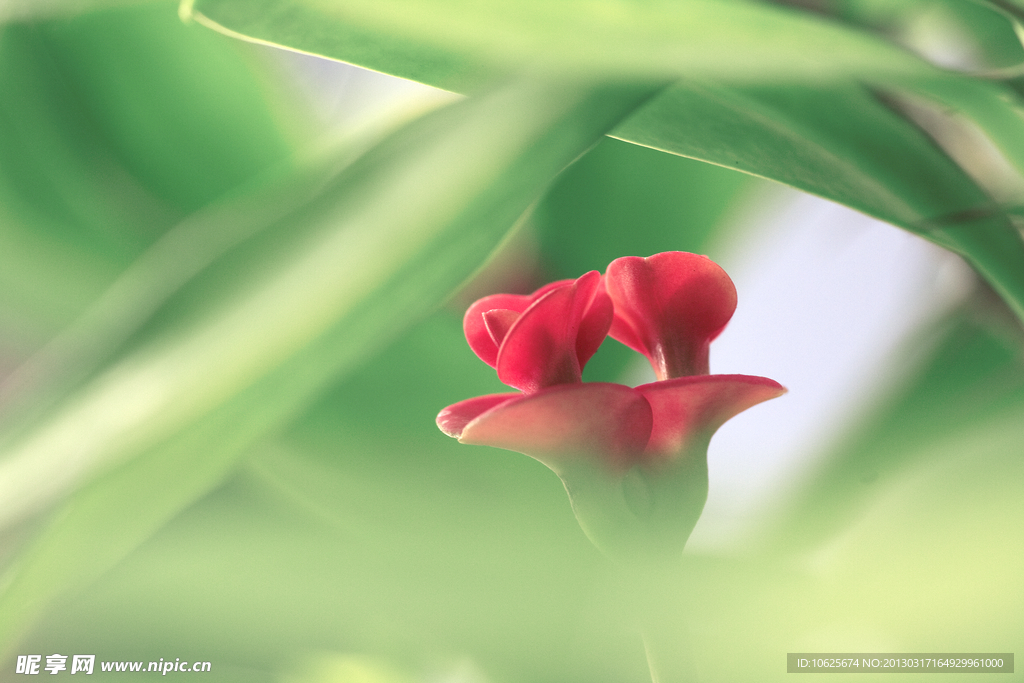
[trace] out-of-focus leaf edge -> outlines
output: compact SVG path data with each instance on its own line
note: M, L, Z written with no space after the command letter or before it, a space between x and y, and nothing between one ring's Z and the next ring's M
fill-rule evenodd
M1004 211L962 169L916 126L882 104L868 88L853 83L826 88L746 89L709 84L677 83L610 133L613 137L773 180L850 207L917 234L964 257L991 284L1024 321L1024 241ZM1001 116L1002 140L1011 138L1006 116Z
M1007 217L952 160L925 138L915 126L877 102L858 102L858 114L870 117L872 130L885 129L886 140L873 140L854 114L837 107L830 118L806 113L795 107L782 111L772 102L759 101L763 94L745 92L743 86L682 82L650 103L610 134L615 138L768 178L843 204L920 235L963 256L1000 294L1024 321L1024 241ZM243 33L265 20L231 2L215 0L182 0L180 15L232 36L302 51L326 44L346 47L320 51L323 56L455 91L468 91L495 75L495 64L473 60L456 50L446 50L360 26L342 26L343 30L355 32L349 45L332 36L317 38L325 27L303 27L301 12L282 22L278 36L256 36ZM937 92L946 105L973 103L964 113L975 118L1013 161L1023 168L1024 124L996 105L999 96L989 91L997 86L954 73L946 73L878 39L879 50L894 50L900 64L914 62L917 67L894 66L892 73L866 71L856 77L879 88L913 88L935 98ZM758 131L758 145L735 138L726 121ZM886 159L899 160L903 176L893 173ZM757 147L765 142L783 153L774 156ZM892 148L894 138L910 142L912 149ZM678 107L680 92L697 110ZM827 105L832 93L826 85L821 95ZM781 16L784 22L794 14L787 7ZM926 182L917 177L920 173L931 174ZM706 137L710 129L717 134L710 140ZM833 182L839 169L840 186ZM208 12L217 9L216 20Z
M266 373L216 406L136 453L123 454L120 463L77 490L58 510L44 530L18 558L0 584L0 647L8 652L40 613L56 599L95 579L176 514L218 484L239 458L309 404L324 388L436 307L493 251L520 216L537 200L549 181L652 93L650 89L601 87L533 82L503 90L504 95L467 100L417 121L368 153L366 162L350 167L333 186L358 224L366 227L365 207L384 212L375 229L383 229L395 220L394 207L406 205L396 193L414 191L413 203L447 206L453 195L462 197L456 216L443 211L413 211L398 232L414 229L432 234L423 250L411 256L394 272L386 271L381 285L345 312L316 339L266 369ZM494 165L488 154L474 154L475 162L467 162L459 150L487 148L489 142L504 154L501 169L444 172L467 163ZM424 153L436 157L431 180L438 192L423 195L418 184L409 184L409 167L423 171ZM345 174L361 174L378 179L396 178L398 189L378 186L376 201ZM326 198L312 215L329 219L329 231L351 230ZM484 184L474 193L442 186L448 177ZM354 191L365 200L346 205ZM496 171L498 182L480 181ZM322 296L324 292L298 292L302 296ZM370 262L379 255L367 253Z
M422 0L414 4L389 0L349 0L340 4L306 0L182 0L178 14L234 36L322 56L465 93L482 84L524 69L575 74L582 78L667 79L682 77L718 77L754 83L767 81L823 82L842 76L893 78L928 75L936 69L907 51L870 32L829 20L821 15L769 3L698 0L640 3L623 0L571 0L555 3L496 0L486 3L461 3L451 0Z

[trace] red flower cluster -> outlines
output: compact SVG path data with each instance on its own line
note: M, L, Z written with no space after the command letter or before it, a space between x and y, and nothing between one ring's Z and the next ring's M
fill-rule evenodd
M460 402L443 409L436 420L442 431L464 443L494 446L524 453L538 459L562 477L584 530L598 546L615 554L681 551L704 505L707 491L706 449L711 436L725 421L747 408L786 392L778 383L762 377L708 374L708 345L724 328L736 308L736 291L727 274L707 257L681 252L666 252L646 258L624 257L611 262L604 277L594 270L577 279L551 283L528 296L500 294L483 298L470 307L463 322L467 340L479 357L497 370L499 379L524 393L487 395ZM607 334L648 357L659 381L633 388L619 384L582 382L581 371Z

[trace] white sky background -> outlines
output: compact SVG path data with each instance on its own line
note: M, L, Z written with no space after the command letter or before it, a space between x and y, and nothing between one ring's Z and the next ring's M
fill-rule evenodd
M712 373L761 375L777 380L789 389L789 394L753 408L728 422L713 438L709 454L710 488L708 503L688 545L687 552L731 552L757 542L758 532L815 468L833 444L846 435L877 401L895 388L913 365L914 338L964 297L973 285L972 274L960 259L915 236L841 206L778 185L749 198L710 255L726 269L738 287L739 305L733 320L711 348ZM284 59L295 71L297 85L309 94L314 110L324 122L353 127L401 108L415 109L454 97L429 87L318 58L288 54ZM654 380L645 360L641 359L622 381L631 385Z

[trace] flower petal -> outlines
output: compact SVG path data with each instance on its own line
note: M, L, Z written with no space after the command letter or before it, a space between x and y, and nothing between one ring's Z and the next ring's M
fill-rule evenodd
M717 429L729 419L752 406L785 393L786 389L774 381L763 377L740 375L704 375L678 378L639 386L635 390L645 397L651 406L653 414L653 426L646 453L656 456L671 456L683 452L692 443L701 439L709 439Z
M647 258L625 257L617 259L609 265L605 278L606 288L615 306L615 317L609 333L612 337L648 357L660 379L708 373L708 346L729 321L736 307L736 290L731 280L721 268L707 257L684 252L664 252Z
M509 330L522 313L508 309L493 309L483 313L484 324L491 338L499 348Z
M505 335L499 350L497 364L498 377L502 382L528 393L533 393L543 388L559 384L580 383L582 366L577 350L582 322L600 288L601 276L597 271L590 271L574 282L552 288L526 309ZM600 304L596 316L588 321L584 350L590 352L599 325L607 318L607 313Z
M465 336L470 347L479 358L492 367L496 366L499 345L494 340L486 325L484 314L492 310L511 310L521 313L530 305L530 297L522 295L502 294L496 294L477 300L468 308L463 320L463 325Z
M596 352L606 337L613 320L614 312L612 301L604 287L603 277L581 322L578 333L576 347L577 357L581 370Z
M495 367L500 343L495 342L485 323L484 314L493 310L509 310L521 314L534 302L553 289L573 282L573 280L561 280L545 285L529 295L505 294L495 294L479 299L468 308L463 320L464 332L470 347L488 366Z
M555 386L502 403L485 412L464 427L459 438L462 443L494 446L523 453L542 461L558 473L566 461L577 459L598 460L615 468L628 467L643 451L649 439L652 422L651 406L636 390L622 385L606 383L589 383Z
M446 435L460 439L467 424L489 410L501 404L522 396L518 393L506 393L480 396L462 401L444 408L437 416L436 421L438 426Z

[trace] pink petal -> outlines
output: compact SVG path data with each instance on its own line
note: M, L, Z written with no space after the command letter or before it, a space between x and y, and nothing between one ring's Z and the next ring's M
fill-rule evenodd
M484 324L491 338L499 348L509 330L522 313L507 309L494 309L483 313Z
M650 404L635 389L607 382L555 386L497 405L463 427L460 438L462 443L492 446L520 452L540 460L559 473L562 464L574 459L598 460L617 468L626 468L641 455L649 439L652 417Z
M538 289L529 295L531 303L536 301L549 292L560 287L573 284L577 280L571 279L563 279L548 283Z
M579 365L582 369L598 349L607 335L614 316L613 304L604 286L603 278L595 293L594 297L581 322L577 338L576 349Z
M484 297L476 301L468 308L463 320L464 332L470 347L483 361L492 367L496 367L498 351L500 344L495 342L487 328L483 315L489 311L503 309L521 313L545 294L555 288L573 282L572 280L562 280L547 284L529 295L497 294Z
M505 336L499 350L497 364L498 377L503 382L529 394L548 386L581 382L582 367L577 349L581 325L600 287L601 277L597 271L591 271L570 284L553 287L530 306L517 320ZM599 308L594 319L588 320L587 337L583 350L589 351L604 309Z
M456 438L460 438L467 424L489 410L501 404L522 396L518 393L508 393L480 396L462 401L444 408L437 416L436 421L438 426L446 435Z
M609 265L605 278L606 287L615 307L615 318L610 331L611 336L648 357L660 379L708 373L708 346L729 321L736 307L736 291L728 275L708 257L682 252L664 252L647 258L627 257L617 259Z
M496 294L477 300L468 308L463 320L463 326L465 335L470 348L486 363L492 367L496 365L499 345L495 342L487 328L484 317L485 313L492 310L510 310L522 313L530 304L529 296L506 294Z
M678 378L639 386L635 389L649 401L653 412L653 424L651 437L646 449L649 454L662 456L679 454L695 441L710 438L716 430L730 418L759 403L782 395L787 391L776 382L767 378L742 375L705 375Z

